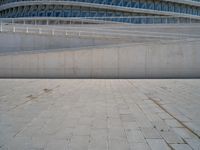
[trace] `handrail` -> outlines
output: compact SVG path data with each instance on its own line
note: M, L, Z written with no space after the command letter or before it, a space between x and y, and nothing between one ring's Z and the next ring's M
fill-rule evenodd
M68 28L57 28L54 26L49 26L29 25L23 24L25 25L10 23L2 23L1 21L0 26L0 32L10 32L17 33L36 34L42 35L61 36L70 37L97 38L112 38L116 39L121 38L126 38L128 39L136 37L145 37L164 38L175 38L173 39L189 37L190 38L200 38L200 36L198 35L192 35L177 33L179 34L172 33L150 32L132 31L128 32L122 31L116 31L112 29L104 29L102 30L97 28L95 29L90 29L90 31L88 26L88 30L80 28L81 27L73 27L73 29Z
M0 18L0 22L9 23L18 23L20 22L25 24L26 22L30 22L33 24L47 24L45 25L52 24L58 24L63 25L76 23L74 24L83 24L87 23L94 24L92 23L99 24L111 24L109 23L116 24L141 24L187 24L200 23L200 20L197 20L190 18L175 17L169 16L125 16L127 17L121 16L123 17L33 17L25 18L27 17L17 18Z

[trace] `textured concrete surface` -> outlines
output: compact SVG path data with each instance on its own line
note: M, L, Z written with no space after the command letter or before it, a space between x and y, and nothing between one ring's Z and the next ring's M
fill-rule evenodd
M74 49L65 49L59 50L59 49L49 52L50 51L36 52L29 52L0 54L0 77L15 77L35 78L40 77L57 78L61 77L66 78L195 78L200 78L200 40L190 42L185 40L183 41L178 41L162 43L140 44L132 43L134 44L123 44L119 46L114 45L112 46L90 47Z
M103 38L99 39L91 37L92 38L75 37L71 37L55 36L48 35L48 36L44 34L42 35L36 34L16 33L0 33L0 53L15 52L28 51L32 51L45 50L50 51L55 49L70 48L76 48L92 46L107 45L119 43L121 42L118 40Z
M3 24L2 28L2 32L0 32L0 53L10 52L27 51L49 50L63 48L69 48L104 45L120 44L125 43L153 43L154 45L158 43L177 42L173 40L196 40L200 39L200 24L185 24L179 25L173 24L163 25L137 25L115 24L99 24L71 25L48 25L50 26L42 25L18 24Z
M200 38L199 33L200 29L200 25L154 25L156 26L148 25L135 26L125 25L91 25L41 26L34 26L36 33L32 33L33 25L16 25L15 29L15 33L7 33L9 32L13 32L13 25L8 25L6 24L2 33L0 33L0 77L17 78L102 78L185 78L200 78L200 53L199 49L200 45ZM23 33L19 33L18 34L20 27ZM26 32L28 28L30 32ZM51 35L47 34L48 31Z
M199 150L200 148L200 89L200 80L84 80L80 79L72 80L16 80L18 79L8 80L2 79L0 82L0 150L10 149L11 150L84 150L162 150L168 149L183 150Z

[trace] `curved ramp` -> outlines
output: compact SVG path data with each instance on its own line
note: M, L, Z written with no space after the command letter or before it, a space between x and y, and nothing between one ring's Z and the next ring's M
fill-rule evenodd
M149 38L151 30L146 27L146 39L144 35L140 34L140 37L132 33L131 36L129 34L125 34L127 31L134 32L134 28L139 32L139 28L143 30L142 27L119 27L113 28L112 27L113 33L117 33L116 30L123 36L117 37L117 41L113 42L113 38L106 38L107 45L105 44L85 46L81 45L78 47L47 50L39 50L7 52L0 52L0 77L39 78L196 78L200 77L200 40L197 34L187 34L188 32L192 33L192 28L184 29L182 33L176 36L175 32L171 35L167 32L163 31L170 31L170 27L159 28L160 38L158 33L151 33L153 38ZM108 26L105 31L109 29ZM157 39L155 35L158 35ZM196 31L195 27L193 27Z

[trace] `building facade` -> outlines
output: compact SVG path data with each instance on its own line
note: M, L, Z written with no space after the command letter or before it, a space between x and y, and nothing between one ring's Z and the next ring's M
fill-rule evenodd
M167 16L178 17L188 19L200 20L200 0L0 0L0 18L8 18L31 17L115 17L150 16Z

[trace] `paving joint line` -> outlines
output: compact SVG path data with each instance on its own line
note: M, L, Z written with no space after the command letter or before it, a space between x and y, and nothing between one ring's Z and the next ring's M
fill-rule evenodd
M38 98L38 97L43 95L44 94L48 94L55 89L61 86L58 85L57 86L51 89L48 89L51 91L46 91L46 89L43 89L43 92L41 93L36 96L30 95L25 98L29 98L29 100L22 102L24 103L19 104L12 108L8 110L8 112L12 110L14 110L19 107L25 104L26 104L26 103Z
M150 100L152 101L159 107L168 114L172 117L178 122L185 128L197 137L198 137L199 140L200 138L200 136L190 128L177 118L174 116L168 111L160 104L155 100L153 98L146 95L149 99Z
M27 126L25 127L20 130L15 134L14 133L13 138L14 138L19 134L26 129ZM52 90L60 87L60 85L57 85L57 86L51 89ZM69 93L73 90L69 90L68 93ZM45 90L44 92L39 95L41 95L45 93ZM47 107L50 108L52 106ZM29 100L30 101L33 99ZM50 90L50 92L51 92L51 91ZM46 122L45 123L46 125ZM42 127L41 126L41 128L42 128ZM0 146L0 148L1 148L1 147Z
M178 122L186 129L194 135L199 139L200 139L200 135L199 135L190 128L185 124L177 118L174 116L168 111L160 104L154 99L146 94L144 92L144 95L148 97L149 101L150 100L159 107L165 112L173 118ZM128 81L131 85L139 90L139 88L134 85L133 84L129 79Z

